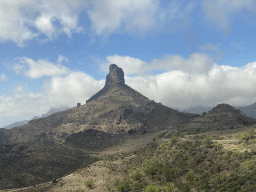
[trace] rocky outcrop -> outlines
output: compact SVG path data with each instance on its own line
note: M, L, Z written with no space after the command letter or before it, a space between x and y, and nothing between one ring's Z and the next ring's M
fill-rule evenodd
M115 83L125 83L124 77L124 73L123 70L116 65L115 64L111 64L109 67L109 73L106 78L105 86L110 86Z

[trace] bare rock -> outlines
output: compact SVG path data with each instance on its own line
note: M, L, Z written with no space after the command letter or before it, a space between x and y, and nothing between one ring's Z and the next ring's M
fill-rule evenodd
M109 67L109 73L106 78L106 81L105 86L110 86L114 83L125 83L124 77L124 73L123 70L116 65L115 64L111 64Z

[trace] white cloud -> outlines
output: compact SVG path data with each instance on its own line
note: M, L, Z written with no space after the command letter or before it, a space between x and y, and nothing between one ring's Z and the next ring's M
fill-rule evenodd
M73 33L86 33L83 27L79 25L80 18L82 11L86 12L91 23L86 23L86 25L90 25L92 40L94 35L101 35L105 37L112 33L143 34L148 31L157 31L165 28L168 23L173 27L173 21L178 20L178 26L186 27L190 26L190 14L195 7L194 3L186 4L182 8L181 3L176 3L177 1L170 1L166 5L158 0L147 0L145 1L131 0L122 1L118 0L97 0L93 1L85 0L77 0L73 1L67 0L46 0L42 1L38 0L28 0L18 1L2 0L0 3L0 41L5 42L9 40L15 42L18 46L22 47L26 46L26 42L36 38L43 42L56 38L64 32L70 39ZM47 39L39 39L42 37ZM176 31L177 26L176 24L175 29Z
M234 106L249 105L256 101L256 93L255 89L256 79L256 62L247 64L247 65L241 68L237 68L225 65L220 66L212 61L206 54L196 53L192 54L186 59L178 55L168 55L160 59L156 59L149 62L145 62L137 58L133 58L128 56L120 56L116 55L105 58L108 60L108 64L113 63L124 69L125 77L126 83L146 96L173 108L181 109L202 105L212 107L220 103L228 103ZM156 75L144 75L140 72L150 71L163 69L166 72ZM138 76L129 77L129 74L135 74ZM128 71L128 75L125 71Z
M35 25L39 31L40 31L51 38L52 35L56 33L56 29L53 25L51 19L52 21L53 17L49 15L44 16L43 14L42 16L38 17L35 22Z
M61 105L65 103L68 105L74 106L77 103L84 103L87 99L98 91L104 86L105 80L99 81L97 81L92 77L84 73L80 72L71 72L71 73L63 77L52 77L51 80L44 84L43 91L44 89L44 94L49 102L48 103Z
M146 63L139 59L130 57L128 56L121 56L114 54L116 55L111 56L107 56L106 58L108 63L112 63L116 64L123 69L124 73L127 75L134 74L138 74L142 69L143 65ZM104 68L108 69L107 66ZM107 62L106 64L108 65ZM106 72L108 72L107 70Z
M79 0L74 1L64 0L46 0L42 1L36 0L28 0L18 1L2 0L0 3L0 40L3 42L10 40L16 43L19 47L24 47L26 41L31 40L41 35L45 35L46 37L50 39L62 33L64 33L71 37L72 32L82 32L82 28L78 26L79 19L79 15L82 10L88 6L87 1ZM59 22L60 26L57 28L56 22ZM38 31L32 30L34 27Z
M57 63L61 63L63 61L69 62L68 61L67 57L60 55L59 56L57 62Z
M148 71L157 70L163 70L168 71L177 69L181 70L190 74L195 73L206 73L210 70L213 65L213 62L209 56L205 54L199 53L193 53L186 59L183 58L179 55L167 55L163 58L159 59L155 59L148 63L141 60L137 58L133 58L128 56L121 56L119 55L107 56L106 59L108 61L103 64L102 68L107 69L107 66L112 63L116 64L121 67L124 71L126 75L133 74L142 74Z
M7 79L6 75L3 73L0 75L0 81L6 81Z
M230 18L234 16L235 14L236 13L244 9L248 11L255 11L256 2L252 0L214 0L216 1L209 0L205 0L203 1L202 2L202 8L206 16L206 19L214 22L227 34L229 33L230 27Z
M75 107L77 103L85 104L86 100L90 98L94 94L104 86L105 80L97 81L92 77L84 73L80 72L71 72L64 76L54 76L49 80L44 82L42 89L42 93L38 93L38 94L30 92L27 85L21 86L16 86L10 95L0 97L0 116L10 116L8 117L17 116L30 116L39 115L47 112L50 108L64 106Z
M124 25L124 29L130 33L135 28L141 31L147 30L151 28L155 21L154 17L156 13L158 5L158 1L154 0L142 1L130 0L124 1L114 0L110 1L102 0L97 0L92 2L92 7L89 9L88 14L89 17L93 23L92 28L98 36L106 33L110 33L118 30L121 25Z
M67 58L60 55L57 61L58 64L54 64L49 62L48 60L40 59L37 61L35 61L29 58L25 57L22 57L15 59L20 61L16 64L11 67L12 69L16 71L16 73L22 73L26 76L33 79L40 78L44 76L52 76L61 75L69 73L69 69L59 63L66 59L67 62Z
M92 4L88 11L88 15L92 23L91 27L95 34L100 35L106 35L112 33L144 34L146 32L150 30L159 30L166 26L167 23L171 23L171 27L173 25L172 21L179 19L179 25L182 25L186 27L190 25L189 16L195 5L191 3L185 6L185 8L181 8L180 3L176 3L176 1L170 1L166 4L157 0L137 1L139 0L128 0L124 1L114 0L110 1L106 0L95 0ZM185 23L181 22L180 21L185 21Z

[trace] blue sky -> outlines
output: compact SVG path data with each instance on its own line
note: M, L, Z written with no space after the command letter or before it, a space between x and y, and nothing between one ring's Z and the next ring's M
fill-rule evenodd
M104 86L109 64L115 63L124 70L126 83L149 98L175 109L181 110L199 105L212 107L220 103L227 103L234 106L245 106L256 102L256 2L252 0L203 0L199 1L149 0L140 1L136 0L121 1L117 0L97 0L93 1L79 0L74 1L66 0L25 0L19 1L1 0L0 5L0 72L0 127L45 113L52 107L66 106L73 107L79 102L85 105L85 101Z

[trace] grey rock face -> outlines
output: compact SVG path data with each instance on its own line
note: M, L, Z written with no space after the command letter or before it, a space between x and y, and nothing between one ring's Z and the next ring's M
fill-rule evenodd
M121 82L125 83L124 77L124 73L123 70L116 65L115 64L111 64L109 67L109 73L106 78L106 81L105 86L109 86L113 83L117 82Z

